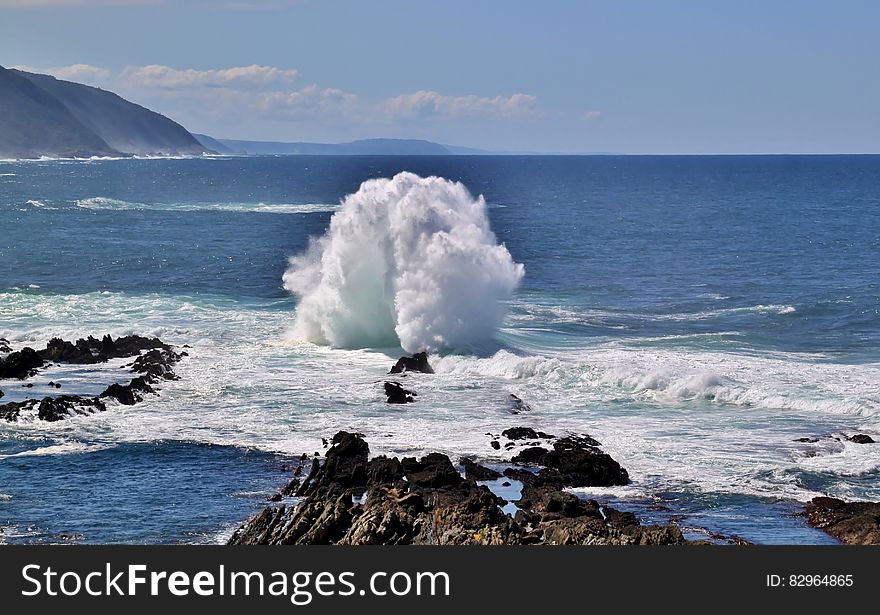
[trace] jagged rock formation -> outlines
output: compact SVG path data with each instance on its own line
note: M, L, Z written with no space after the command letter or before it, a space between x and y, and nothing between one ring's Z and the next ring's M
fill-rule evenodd
M450 545L479 544L681 544L686 542L677 526L642 526L635 516L580 499L562 490L562 475L553 474L546 479L520 468L508 468L524 486L521 499L514 503L520 508L514 518L501 510L507 503L471 477L463 478L445 454L433 453L420 459L376 457L369 459L369 446L359 434L337 432L323 464L314 459L309 474L302 482L296 476L284 490L299 499L296 505L269 506L234 533L229 544L427 544ZM466 465L470 475L479 466Z

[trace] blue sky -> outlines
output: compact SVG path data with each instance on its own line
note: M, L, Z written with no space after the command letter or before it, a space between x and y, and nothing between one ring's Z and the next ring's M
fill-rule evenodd
M219 137L332 142L371 137L423 138L445 143L495 149L567 152L684 153L880 152L880 3L872 1L692 0L518 1L312 0L0 0L0 65L32 68L110 89L178 120L191 130Z

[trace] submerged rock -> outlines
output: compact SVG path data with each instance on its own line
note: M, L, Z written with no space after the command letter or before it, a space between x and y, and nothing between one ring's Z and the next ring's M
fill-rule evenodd
M369 446L358 433L338 432L322 466L315 459L309 476L297 492L301 499L296 506L269 507L248 521L233 534L229 544L427 544L450 545L477 544L682 544L686 542L677 526L642 526L634 515L582 500L526 470L512 470L524 484L523 498L517 503L521 509L514 518L501 511L506 502L470 477L463 479L445 454L432 453L420 459L376 457L369 460ZM466 459L465 468L481 467Z
M837 498L825 497L816 497L807 505L804 513L810 525L825 532L844 543L860 545L880 545L880 503L870 502L846 502Z
M403 388L400 383L387 381L384 384L384 388L387 399L387 403L394 404L398 404L411 403L415 401L413 396L417 394L412 391Z
M0 338L0 353L8 353L12 352L12 349L8 342L9 341L4 338Z
M389 373L392 374L407 372L407 371L433 374L434 372L428 361L427 352L420 352L408 357L401 357L391 369Z

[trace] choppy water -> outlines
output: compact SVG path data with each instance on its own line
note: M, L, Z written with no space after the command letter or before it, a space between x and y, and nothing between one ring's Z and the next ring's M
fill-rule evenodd
M653 516L651 501L691 515L688 523L765 542L820 542L826 540L790 514L816 494L880 499L880 449L827 438L809 445L794 438L880 432L880 156L768 157L322 157L0 162L0 334L17 346L91 334L150 333L193 348L177 370L182 378L140 405L53 424L0 424L0 541L74 539L95 542L171 542L213 539L257 508L283 477L286 457L321 450L321 438L343 427L366 433L373 451L409 455L434 450L500 460L485 434L518 424L591 433L631 472L632 486L588 492ZM400 348L340 349L288 341L296 304L281 282L290 257L306 249L309 237L323 234L340 200L369 178L390 177L403 170L461 181L475 195L484 194L493 231L526 273L488 356L434 355L435 376L410 376L420 402L393 408L384 403L380 382ZM46 373L66 386L60 392L90 392L87 372ZM511 417L504 400L510 391L531 403L533 413ZM26 394L16 383L0 382L8 402Z

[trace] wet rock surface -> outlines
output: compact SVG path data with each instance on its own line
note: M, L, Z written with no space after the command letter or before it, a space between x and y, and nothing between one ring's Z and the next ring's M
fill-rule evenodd
M876 442L871 436L864 434L856 434L847 438L848 441L858 444L872 444Z
M811 526L824 531L828 534L846 544L863 545L880 545L880 503L870 502L846 502L837 498L825 497L816 497L806 507L804 514Z
M43 367L46 362L36 351L31 348L26 347L19 351L12 352L7 355L5 359L0 359L0 378L5 379L25 379L35 374L39 368Z
M477 476L497 477L495 472L467 459L464 478L445 454L432 453L420 458L369 457L369 447L361 435L348 432L336 433L323 465L314 459L307 477L300 484L294 476L296 502L268 507L247 522L232 535L229 544L428 544L451 545L480 544L682 544L686 542L677 526L643 526L631 513L623 513L563 491L559 481L548 481L525 468L509 467L511 476L523 482L523 492L515 518L501 510L508 503L477 482Z
M93 397L87 396L67 395L0 404L0 420L15 421L27 416L49 422L57 421L73 416L105 411L107 399L113 399L124 405L133 405L143 401L144 395L156 392L152 385L162 380L172 380L177 378L172 367L188 353L174 351L171 347L157 338L150 338L133 335L114 339L108 335L99 340L91 336L72 343L58 338L52 338L44 350L36 351L31 348L24 348L20 351L11 353L4 359L0 359L0 377L25 379L31 376L48 363L92 364L104 362L115 358L136 357L133 363L129 365L131 371L139 375L126 384L113 383L99 395ZM60 388L60 384L52 382L48 385L54 389ZM24 387L33 388L33 383L24 383Z
M415 401L414 396L418 395L417 394L402 387L399 382L386 381L384 384L384 390L387 397L387 403L392 404L400 404L411 403Z
M430 366L426 352L420 352L408 357L400 357L388 373L393 374L408 372L417 372L430 374L434 373L434 369Z

